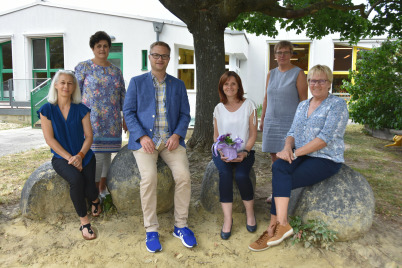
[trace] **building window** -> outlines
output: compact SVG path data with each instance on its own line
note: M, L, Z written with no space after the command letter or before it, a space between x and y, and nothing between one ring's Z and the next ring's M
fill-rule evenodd
M195 65L194 50L182 48L178 48L178 72L177 77L182 80L185 84L187 90L195 90Z
M11 41L9 41L4 43L0 43L0 100L9 100L9 80L13 78L12 58L12 54Z
M147 50L142 50L142 69L140 70L145 71L149 70L148 69L148 54Z
M309 69L309 59L310 43L292 43L294 47L293 56L292 54L291 60L290 58L292 64L299 67L300 68L307 74L307 73ZM278 66L275 57L274 50L274 46L276 45L275 43L269 45L269 70L276 68Z
M123 70L123 44L121 43L112 43L112 45L109 52L108 61L109 61L114 65L118 67L122 72Z
M57 71L64 68L64 58L63 37L57 37L53 38L32 39L33 63L33 69L34 87L36 87L47 79L52 78Z
M353 47L344 46L340 45L335 45L334 48L334 66L333 71L348 72L348 70L352 67L352 63Z
M360 58L359 53L362 50L369 50L368 48L354 47L338 44L334 44L334 64L333 75L332 94L339 96L345 99L345 100L349 100L350 96L346 90L342 88L343 80L350 81L348 77L349 73L349 70L356 70L356 60Z

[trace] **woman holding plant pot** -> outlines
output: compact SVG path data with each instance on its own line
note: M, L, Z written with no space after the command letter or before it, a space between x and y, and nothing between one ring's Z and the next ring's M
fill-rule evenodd
M255 232L257 228L257 224L254 212L254 191L252 183L249 176L250 171L254 162L254 152L252 149L256 140L257 134L257 126L256 107L253 101L243 98L244 92L241 80L238 74L232 71L227 71L221 76L218 87L218 90L221 102L215 107L213 115L214 119L214 139L219 150L219 154L213 154L213 160L219 172L219 184L220 200L224 216L224 221L221 233L221 238L227 240L231 235L232 225L233 221L232 216L233 190L233 170L235 170L235 179L246 210L246 227L249 232ZM230 143L234 141L236 144L236 151L234 156L229 155L225 155L222 145L225 140Z

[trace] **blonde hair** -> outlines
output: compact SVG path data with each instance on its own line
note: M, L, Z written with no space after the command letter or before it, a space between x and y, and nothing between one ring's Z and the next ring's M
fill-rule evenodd
M47 98L49 103L56 104L58 103L57 89L55 88L55 84L59 81L60 75L68 75L72 77L75 88L73 93L71 97L72 102L76 104L82 103L81 102L81 92L76 78L73 71L64 70L60 70L58 71L57 71L52 81Z
M309 71L307 77L308 82L312 76L317 73L324 73L327 77L328 81L332 84L333 80L333 75L331 70L328 66L324 65L320 65L320 64L313 66Z

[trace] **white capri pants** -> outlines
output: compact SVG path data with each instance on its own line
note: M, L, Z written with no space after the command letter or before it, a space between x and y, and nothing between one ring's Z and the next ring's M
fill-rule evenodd
M104 177L106 178L107 176L108 171L110 167L111 161L111 153L95 153L96 161L96 167L95 182L100 182L100 179Z

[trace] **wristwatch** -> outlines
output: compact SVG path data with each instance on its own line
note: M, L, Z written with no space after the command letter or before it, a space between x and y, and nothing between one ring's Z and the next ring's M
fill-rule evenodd
M247 154L247 158L249 156L250 152L250 151L243 149L245 150L238 151L241 152L246 152Z
M297 159L297 156L295 154L295 149L293 149L293 160Z

